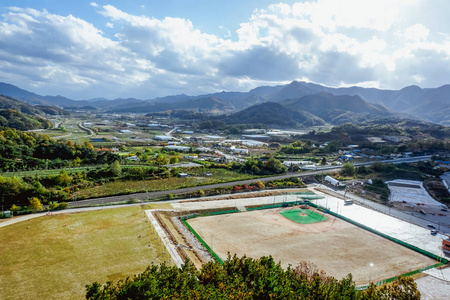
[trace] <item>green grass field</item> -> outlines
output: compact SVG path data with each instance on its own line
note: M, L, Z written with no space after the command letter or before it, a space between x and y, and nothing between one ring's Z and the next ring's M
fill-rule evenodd
M294 208L290 209L280 211L280 214L289 219L297 223L303 224L307 224L320 222L328 220L328 218L316 212L312 211L308 209Z
M96 281L102 283L124 279L128 276L144 271L146 267L152 263L158 264L171 259L164 248L144 212L149 206L132 206L127 208L107 209L89 212L58 215L41 217L0 228L0 299L79 299L84 298L86 284Z

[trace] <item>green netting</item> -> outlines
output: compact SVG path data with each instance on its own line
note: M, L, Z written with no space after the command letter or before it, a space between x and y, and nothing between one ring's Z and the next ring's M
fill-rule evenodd
M282 207L282 204L276 204L272 205L263 206L253 207L246 207L247 211L260 210L276 208L278 208Z
M324 199L325 197L317 195L302 195L299 197L305 200L311 199L312 200L320 199Z
M311 191L307 190L303 191L302 191L290 193L290 194L297 195L315 195L315 193Z
M182 220L182 221L185 225L192 233L201 243L217 261L221 264L223 264L223 262L222 260L209 246L187 222L186 220Z
M328 218L316 212L307 209L296 208L294 209L280 211L280 214L289 219L297 223L306 224L315 223L324 221L328 220Z
M216 215L227 214L239 212L239 210L229 210L227 211L223 211L211 212L205 214L207 215Z
M421 268L401 275L399 276L403 277L412 276L414 275L430 269L439 267L445 265L444 263L439 263L432 265ZM397 276L396 276L374 283L377 286L392 282L396 279L397 279ZM362 285L355 288L358 290L363 290L367 289L369 285Z
M309 205L324 210L328 213L343 220L366 230L373 233L399 244L412 250L422 254L439 262L439 263L409 272L400 276L410 276L432 268L446 264L449 262L447 259L443 258L432 253L410 244L388 235L380 232L365 225L359 223L351 219L345 217L334 212L326 210L326 209L317 205L307 201ZM384 284L385 283L390 282L396 279L398 277L393 277L376 283L376 285ZM367 286L363 286L363 289L367 288Z

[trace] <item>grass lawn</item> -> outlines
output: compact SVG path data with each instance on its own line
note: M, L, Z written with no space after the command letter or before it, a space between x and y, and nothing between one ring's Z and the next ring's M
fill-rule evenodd
M280 214L296 223L305 224L315 223L318 222L326 221L329 219L323 215L313 211L309 210L310 209L292 208L294 209L289 209L281 211Z
M245 174L223 169L194 168L188 172L190 176L185 178L175 177L153 180L131 181L118 181L106 183L102 185L83 189L77 192L78 199L86 199L126 193L133 193L147 191L155 191L168 190L187 187L233 181L255 178L256 176ZM213 176L200 176L204 173L211 173Z
M49 216L45 216L0 228L0 260L2 265L0 269L0 299L80 299L84 298L86 284L97 281L103 284L109 281L116 281L143 271L151 262L158 264L164 261L172 262L168 253L163 254L165 250L144 212L149 206L132 206L125 208L109 209L87 212Z

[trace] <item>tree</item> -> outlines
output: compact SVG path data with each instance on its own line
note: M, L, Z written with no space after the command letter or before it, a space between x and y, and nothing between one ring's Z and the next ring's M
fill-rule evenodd
M355 168L353 164L349 163L345 163L341 168L341 172L340 173L345 176L354 176L355 174Z
M178 160L178 156L172 156L170 159L170 164L173 164L178 163L179 159Z
M287 167L282 164L280 160L273 158L275 157L271 157L266 163L266 168L267 168L269 172L276 174L284 173L287 172Z
M31 197L33 198L29 199L29 204L28 208L31 210L37 211L41 211L43 210L43 206L39 199L35 197Z
M380 287L381 299L389 299L410 300L418 300L421 298L421 294L417 289L417 285L411 277L403 277L399 276L395 281L390 284Z
M188 261L180 268L167 266L166 264L149 266L143 273L120 281L116 284L108 281L104 286L96 282L86 285L86 299L229 299L418 299L419 293L412 279L406 279L392 289L370 287L369 293L358 292L350 274L339 280L327 275L313 264L303 262L296 270L290 267L284 269L270 257L254 258L230 256L221 264L215 261L204 264L198 271L193 264Z
M71 183L72 179L68 174L64 168L63 170L61 170L57 178L58 185L63 186L61 187L65 187L67 186Z
M15 215L17 215L18 211L20 211L22 208L19 206L15 206L17 205L13 204L10 209L13 213Z
M76 157L72 162L72 166L77 167L81 165L81 159L78 157Z
M118 160L114 161L110 166L110 170L113 176L120 176L122 171L120 163Z

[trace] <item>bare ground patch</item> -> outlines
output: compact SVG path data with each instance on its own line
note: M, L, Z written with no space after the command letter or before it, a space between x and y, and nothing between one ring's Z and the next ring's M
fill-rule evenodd
M302 260L313 262L330 275L340 279L351 272L356 284L364 284L370 281L378 281L434 264L433 260L413 251L339 219L330 217L328 221L309 224L300 224L292 222L279 214L280 209L265 210L204 217L189 219L189 223L213 250L222 258L226 258L228 252L240 256L245 255L256 258L263 256L272 255L276 261L280 261L284 267L291 265L295 267Z

